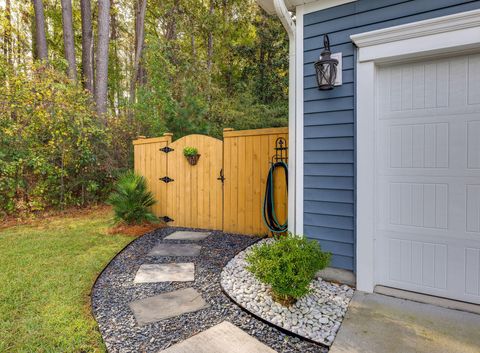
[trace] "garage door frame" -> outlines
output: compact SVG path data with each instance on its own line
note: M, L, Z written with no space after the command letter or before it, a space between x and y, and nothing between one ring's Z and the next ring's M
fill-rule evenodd
M404 62L411 60L425 59L440 55L469 53L480 48L480 9L461 13L354 35L350 37L358 48L356 72L357 77L356 98L356 153L357 157L356 218L357 246L356 250L357 288L362 291L373 292L376 282L375 270L376 178L375 148L376 140L375 122L377 118L376 104L377 68L378 64Z

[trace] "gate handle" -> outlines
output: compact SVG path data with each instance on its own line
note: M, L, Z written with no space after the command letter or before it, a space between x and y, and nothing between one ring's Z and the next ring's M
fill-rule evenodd
M219 180L223 183L225 179L223 171L223 167L220 171L220 176L216 179Z

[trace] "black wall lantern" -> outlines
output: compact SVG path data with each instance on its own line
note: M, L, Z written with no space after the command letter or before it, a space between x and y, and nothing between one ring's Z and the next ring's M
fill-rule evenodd
M324 34L324 50L321 54L320 59L313 65L315 66L317 82L319 90L330 90L334 88L335 83L337 76L337 69L339 61L336 59L331 57L330 44L328 34Z

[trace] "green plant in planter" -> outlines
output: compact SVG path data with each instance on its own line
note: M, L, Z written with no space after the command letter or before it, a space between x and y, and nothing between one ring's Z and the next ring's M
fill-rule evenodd
M251 272L261 282L270 286L273 299L284 305L291 305L298 299L309 293L309 286L318 271L326 267L330 262L331 254L322 251L318 242L314 240L309 240L302 236L296 236L289 234L288 236L282 237L270 243L262 244L253 248L251 252L247 254L246 258L247 264L247 270Z
M197 164L200 157L200 153L199 155L198 152L197 148L193 147L187 147L189 146L185 147L183 151L184 155L189 163L193 166Z
M183 153L185 157L193 157L199 154L197 148L193 147L190 147L188 146L183 149Z
M113 207L114 213L114 219L116 223L136 224L140 224L144 222L155 222L159 220L154 214L150 212L149 208L155 204L156 202L152 193L148 191L146 182L144 177L137 175L132 171L128 171L120 176L115 186L113 191L106 202Z

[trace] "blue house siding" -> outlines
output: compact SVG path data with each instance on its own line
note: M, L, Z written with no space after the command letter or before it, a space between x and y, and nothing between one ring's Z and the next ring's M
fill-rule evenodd
M440 0L359 0L354 2L304 15L304 164L304 233L310 238L319 240L323 249L333 253L332 266L350 270L355 270L355 108L355 48L350 39L351 34L360 33L480 8L480 1ZM329 34L332 52L343 52L343 85L331 91L321 92L317 87L313 63L317 60L322 49L324 32Z

